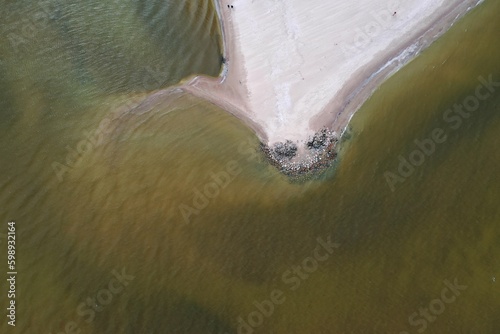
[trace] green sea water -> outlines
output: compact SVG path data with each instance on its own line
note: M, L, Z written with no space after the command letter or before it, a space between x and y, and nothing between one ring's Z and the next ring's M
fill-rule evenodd
M483 81L500 82L499 1L487 0L457 24L428 50L382 85L351 121L351 131L342 144L339 161L321 176L302 182L292 182L269 165L258 149L258 138L237 119L205 101L174 91L133 108L151 92L174 84L195 73L217 76L220 64L220 40L214 7L210 1L50 1L5 1L1 3L0 72L0 272L7 278L7 221L16 221L16 328L11 327L2 313L0 333L220 333L316 333L500 333L500 177L497 169L500 164L500 86L484 87ZM7 314L8 301L5 277L1 286L0 308ZM484 99L470 107L479 85ZM473 111L449 112L464 103ZM400 161L418 161L416 168Z

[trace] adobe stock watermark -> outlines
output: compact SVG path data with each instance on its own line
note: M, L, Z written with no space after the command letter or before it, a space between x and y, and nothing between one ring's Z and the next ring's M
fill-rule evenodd
M477 111L483 102L490 98L500 86L500 82L495 82L491 73L487 79L482 76L478 78L479 84L476 88L474 93L466 97L460 104L456 104L451 108L446 110L442 116L445 126L433 129L426 138L414 140L415 149L409 154L405 156L399 155L399 164L395 172L387 171L384 173L384 177L392 193L396 190L396 186L403 183L415 173L416 169L424 164L428 158L434 154L438 146L446 142L450 132L459 130L467 119L471 118L473 112Z
M200 187L194 187L192 191L192 198L191 205L181 203L178 207L179 211L183 218L185 223L188 224L192 222L193 217L198 216L214 199L220 195L221 191L225 189L243 170L240 164L237 160L231 160L226 164L224 169L217 172L210 171L206 177L207 180L205 184ZM251 161L258 158L257 150L253 149L250 140L242 143L238 146L238 154L245 156L247 161Z
M281 274L281 280L286 288L272 290L269 295L269 298L260 302L256 300L253 303L255 310L251 312L245 317L239 316L237 319L237 334L253 334L257 328L263 325L266 318L270 318L274 313L278 306L286 302L286 291L295 291L317 271L320 265L329 259L334 252L334 250L339 248L340 244L332 242L330 235L326 240L320 237L317 238L317 245L311 255L307 257L299 264L292 266Z
M21 19L12 24L5 27L6 32L4 33L9 41L14 53L18 53L22 47L25 47L36 38L40 30L42 30L48 26L50 20L54 19L57 12L57 6L53 1L45 0L39 1L32 4L37 6L39 10L31 12L27 14L23 14Z
M109 281L106 288L101 289L91 296L88 297L77 306L75 312L79 319L66 322L62 331L57 332L56 334L79 334L82 332L81 325L82 321L88 324L92 323L95 320L96 314L102 312L105 308L105 306L110 305L113 301L115 297L122 293L131 281L135 279L135 276L128 275L125 271L125 268L122 268L121 272L114 270L110 273L114 276Z
M20 52L22 47L27 50L29 44L36 39L40 31L48 27L50 22L57 20L63 15L60 12L59 6L63 6L62 1L44 0L30 2L30 8L37 7L36 11L30 9L27 13L17 13L11 7L7 7L6 10L7 15L17 15L21 17L20 19L9 25L0 27L3 28L2 33L6 36L14 53ZM121 0L111 0L110 4L121 5Z
M82 134L83 139L73 146L67 145L65 148L67 152L63 162L56 161L52 162L51 166L54 171L59 182L63 182L65 174L73 170L82 158L103 144L104 137L113 131L110 123L120 114L122 109L131 110L137 108L143 101L128 101L122 106L118 106L118 110L111 111L106 118L102 119L95 131L84 130ZM137 73L141 73L143 89L148 90L152 90L160 88L165 81L167 72L162 72L159 67L154 68L147 66Z
M142 77L142 86L146 91L150 91L155 90L161 88L162 85L166 83L169 73L168 68L162 69L158 64L154 69L150 66L146 66L144 69L145 74Z
M415 327L416 332L423 333L428 329L429 325L435 322L439 316L445 312L447 305L453 304L462 292L469 288L465 285L460 285L456 277L452 284L448 279L443 282L445 286L441 291L440 297L433 300L425 307L420 307L417 312L412 313L409 317L408 320L410 326ZM412 334L408 331L402 331L398 334Z
M52 162L51 166L54 171L59 182L64 182L64 175L74 169L81 159L95 149L102 145L104 136L113 130L110 126L113 116L109 116L101 121L97 129L93 132L87 130L83 131L83 136L86 138L81 140L73 147L66 145L67 154L63 163L56 161Z
M379 11L370 11L371 20L368 21L364 27L355 29L356 33L352 42L342 44L340 47L345 56L349 58L356 54L358 54L369 46L373 38L378 36L383 32L389 30L395 19L397 14L397 10L401 4L401 0L394 0L388 2L387 8Z
M36 4L38 11L30 10L25 13L21 11L9 8L7 10L7 15L14 16L20 16L21 18L10 24L0 26L1 32L6 36L13 51L16 54L23 50L32 52L28 47L38 36L42 30L48 27L52 20L57 26L63 24L57 21L61 15L58 7L62 4L57 1L46 0L42 0L33 3L30 7L33 8ZM159 89L167 80L169 72L168 68L161 69L159 65L151 66L148 65L133 74L138 76L143 88L147 91ZM122 5L120 0L111 0L110 4L114 4L118 6ZM40 50L36 54L41 54L50 49ZM0 58L0 66L3 62Z

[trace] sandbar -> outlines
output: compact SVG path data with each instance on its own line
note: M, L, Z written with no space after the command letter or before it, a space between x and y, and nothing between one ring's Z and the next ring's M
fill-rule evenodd
M351 0L214 0L220 22L223 42L223 63L219 77L196 76L183 84L182 89L211 102L233 114L254 130L262 143L271 147L277 143L289 141L301 146L322 129L326 129L341 137L353 115L384 81L418 55L471 9L484 1L480 0L359 0L355 2Z

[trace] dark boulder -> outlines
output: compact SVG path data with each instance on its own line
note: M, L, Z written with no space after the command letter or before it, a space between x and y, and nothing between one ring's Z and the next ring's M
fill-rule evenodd
M332 134L329 133L327 129L323 129L315 134L306 144L309 149L321 149L327 147L332 141Z
M296 156L297 152L297 145L288 139L287 141L283 143L283 142L276 143L272 148L272 154L276 160L280 160L287 159L289 160Z

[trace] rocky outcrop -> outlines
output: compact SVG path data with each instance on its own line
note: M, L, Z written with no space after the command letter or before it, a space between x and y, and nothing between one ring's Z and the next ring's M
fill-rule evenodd
M271 146L261 144L261 149L270 161L272 165L279 169L284 174L290 176L299 176L320 171L330 167L332 162L337 156L336 147L339 140L337 134L327 129L322 129L306 141L296 144L289 140L277 143Z

